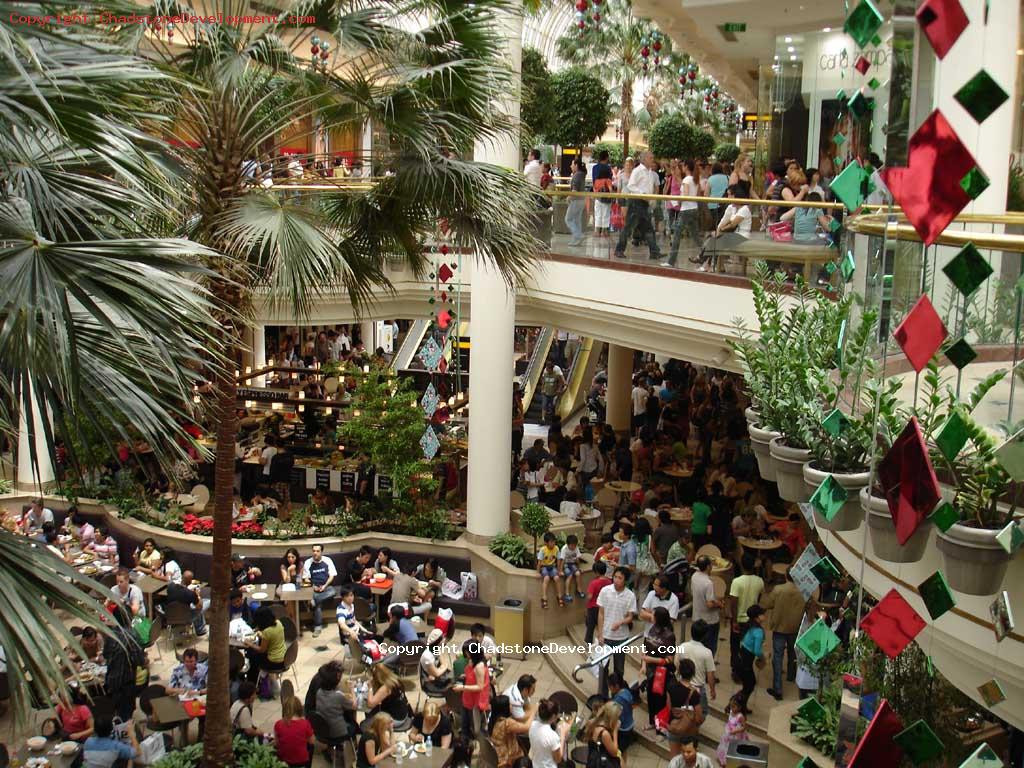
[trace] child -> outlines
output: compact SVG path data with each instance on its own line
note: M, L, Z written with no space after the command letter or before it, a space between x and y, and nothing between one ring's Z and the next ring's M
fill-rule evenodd
M586 618L586 628L585 641L588 645L593 642L599 611L597 599L602 588L612 583L612 579L606 576L608 567L604 561L595 561L592 568L595 577L588 586L587 591Z
M616 545L613 535L611 532L602 534L602 544L595 552L595 562L600 562L609 567L614 567L618 564L619 554L619 550Z
M723 768L727 765L727 753L731 743L741 741L748 741L748 736L745 726L745 717L743 713L743 707L737 694L730 699L727 708L728 719L716 751L716 755L719 763Z
M543 538L544 544L537 553L538 571L543 578L542 589L541 606L546 609L548 605L547 593L549 584L554 580L556 596L560 607L565 605L561 593L561 583L558 573L559 550L553 533L547 531Z
M568 603L573 601L573 590L571 585L575 583L577 597L584 599L587 595L582 591L581 576L578 563L580 553L578 547L578 538L574 533L567 536L566 543L562 548L559 554L559 570L565 579L564 603Z

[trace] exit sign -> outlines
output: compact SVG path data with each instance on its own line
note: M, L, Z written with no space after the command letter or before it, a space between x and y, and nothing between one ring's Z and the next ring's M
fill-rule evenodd
M732 22L734 23L724 23L724 31L729 32L746 32L746 23Z

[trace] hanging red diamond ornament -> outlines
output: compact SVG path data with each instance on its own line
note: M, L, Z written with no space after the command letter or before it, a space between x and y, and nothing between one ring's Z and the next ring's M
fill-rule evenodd
M592 18L595 23L599 23L601 21L601 17L600 13L594 13Z
M870 67L870 62L865 56L861 55L857 60L854 66L861 75L865 75Z
M948 334L944 324L931 303L927 295L923 294L893 333L895 339L902 349L916 372L920 373L926 366L931 358L938 350Z
M662 44L660 40L655 40L652 46L655 52L659 52L662 48Z
M917 20L939 59L943 59L969 24L969 20L959 0L926 0L916 11Z
M311 52L314 56L315 55L319 53L319 46L315 45L314 45L312 46L311 47Z
M443 310L437 314L437 321L438 327L442 330L446 330L452 322L452 316L450 310Z
M865 631L887 656L895 659L906 647L925 627L926 623L896 589L892 589L861 622L861 629Z
M454 274L451 268L445 263L443 263L438 270L437 274L438 280L442 283L447 283Z
M650 50L649 46L645 45L641 49L640 53L642 57L646 59L650 54Z
M440 295L441 301L443 302L447 302L448 298L447 292L443 291L442 291Z
M913 417L878 464L878 480L892 518L897 539L901 546L906 544L918 528L932 512L941 499L941 495L936 475L929 456L928 449L916 417Z
M581 12L585 12L588 8L588 4L587 0L577 0L575 6L577 10Z
M446 244L442 244L439 249L439 251L442 255L446 255L450 252L449 248Z

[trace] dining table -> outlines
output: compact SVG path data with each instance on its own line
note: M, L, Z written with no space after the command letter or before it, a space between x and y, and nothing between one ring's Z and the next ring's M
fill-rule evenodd
M164 696L150 700L154 717L161 725L177 725L180 732L182 745L188 744L188 725L192 719L199 719L199 740L203 737L206 711L205 696L197 697L193 696L183 700L180 696Z
M168 582L157 578L149 574L141 574L139 578L134 582L143 594L146 605L147 616L151 618L155 617L153 604L154 596L166 590Z
M405 753L403 764L406 765L413 764L418 768L441 768L452 753L453 749L434 746L430 755L418 752L413 749L411 749ZM393 755L377 763L377 766L383 766L386 768L391 768L398 764Z
M17 751L10 755L10 765L26 766L29 760L35 758L45 758L49 763L49 768L71 768L76 762L80 756L81 747L71 755L64 755L59 748L62 741L54 739L48 741L43 750L35 751L28 748L27 744L23 744Z
M308 602L312 600L314 592L312 586L297 586L293 589L284 589L290 585L282 584L276 588L276 593L277 599L289 606L293 615L296 629L298 636L301 636L300 610L302 601Z
M364 579L361 584L368 587L374 597L378 616L383 616L382 598L386 595L391 592L395 580L391 578L387 578L376 582L372 579Z

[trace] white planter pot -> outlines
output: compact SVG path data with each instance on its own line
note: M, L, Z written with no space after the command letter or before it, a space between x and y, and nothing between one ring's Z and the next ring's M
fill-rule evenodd
M955 524L945 532L937 532L937 546L943 557L943 572L951 588L967 594L985 596L995 594L1001 587L1011 557L995 540L996 530L981 529Z
M845 474L847 473L828 473L815 467L812 463L808 462L803 469L803 478L810 497L829 474L847 491L848 499L834 517L829 522L815 510L814 517L816 526L827 530L838 531L846 531L858 529L863 519L863 515L858 498L861 489L867 487L869 480L869 472Z
M770 442L774 439L781 436L781 433L763 429L753 424L748 424L748 432L750 436L752 449L757 461L759 473L762 479L771 482L775 482L775 474L770 452Z
M780 497L784 500L797 503L809 501L810 494L804 481L803 466L810 461L812 453L809 449L795 448L787 446L784 442L785 438L780 436L771 440L769 448L771 459L775 472L775 480L777 484Z
M748 425L755 425L759 422L760 418L760 414L756 409L751 406L745 409L744 414Z
M904 546L898 541L894 524L886 500L869 494L869 490L866 486L860 492L860 505L867 514L870 538L875 555L883 560L898 563L914 563L921 560L927 547L931 530L933 526L929 520L924 520Z

